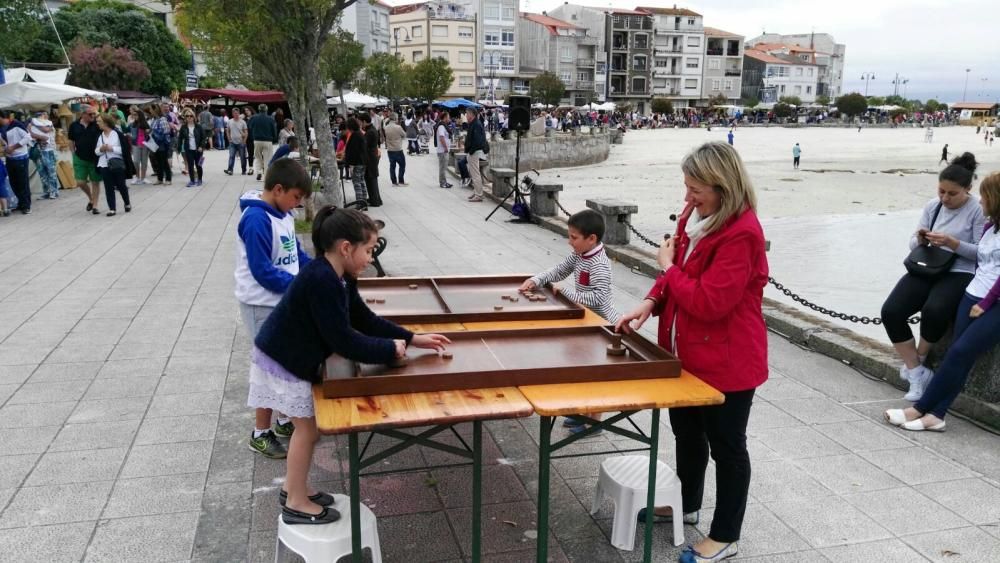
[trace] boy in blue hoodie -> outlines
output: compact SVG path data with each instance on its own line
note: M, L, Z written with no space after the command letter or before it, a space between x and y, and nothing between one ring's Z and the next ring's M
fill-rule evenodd
M282 159L268 169L263 193L258 191L246 192L240 199L242 214L238 227L240 243L235 274L235 295L240 304L241 315L252 342L263 324L302 267L310 261L296 235L292 210L311 194L311 180L304 168L296 160ZM255 413L255 429L249 444L251 449L269 458L283 459L288 452L276 436L290 437L294 429L290 420L280 413L272 431L272 409L256 408Z

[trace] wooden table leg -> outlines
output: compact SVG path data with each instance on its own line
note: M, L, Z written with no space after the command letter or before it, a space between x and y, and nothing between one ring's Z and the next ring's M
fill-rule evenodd
M349 434L349 462L350 484L350 511L351 523L352 563L362 563L361 523L360 508L360 461L359 456L358 435L355 431Z
M538 486L537 519L536 563L547 563L548 515L549 511L550 477L551 432L554 424L554 417L540 416L539 477Z
M660 409L653 408L652 413L652 425L650 434L649 462L646 507L646 520L645 524L643 562L647 563L651 562L651 554L653 529L657 463L658 459L658 444ZM682 514L675 514L674 518L682 517Z

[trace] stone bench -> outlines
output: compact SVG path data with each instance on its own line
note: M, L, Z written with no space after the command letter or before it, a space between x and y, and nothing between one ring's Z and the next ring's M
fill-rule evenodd
M601 199L589 200L585 201L587 207L596 211L603 216L605 223L605 234L603 242L609 244L625 245L629 243L630 233L627 223L630 223L630 216L638 212L638 205L612 199Z
M537 182L532 185L532 189L529 196L529 208L532 215L542 217L550 217L558 215L558 204L559 192L563 190L563 184L543 182Z
M516 171L508 168L496 168L490 167L493 190L494 195L502 197L506 195L513 186L516 175Z

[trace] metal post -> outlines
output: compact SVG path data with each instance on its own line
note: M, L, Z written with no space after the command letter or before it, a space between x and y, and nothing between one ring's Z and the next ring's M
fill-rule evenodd
M965 68L966 74L965 85L963 91L963 95L962 102L966 101L967 93L967 88L968 84L969 74L972 70L969 68Z
M647 563L651 562L652 537L653 529L657 463L658 459L658 445L660 410L655 407L652 411L652 425L650 435L649 461L646 507L646 520L645 524L643 562ZM682 518L682 514L674 513L673 518Z
M358 441L358 436L356 432L351 432L349 436L350 496L351 535L352 539L352 563L362 563L361 523L360 508L360 465Z
M482 495L482 424L481 420L474 420L473 425L473 465L472 469L473 475L472 524L472 544L471 553L473 563L479 563L481 556L481 543Z
M540 444L537 512L537 526L536 563L547 563L549 496L549 491L551 440L551 433L553 425L553 417L540 416Z

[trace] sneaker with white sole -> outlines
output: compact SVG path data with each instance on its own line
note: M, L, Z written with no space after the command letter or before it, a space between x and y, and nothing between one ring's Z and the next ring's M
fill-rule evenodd
M909 390L904 397L905 400L915 402L921 399L927 386L934 374L929 368L922 365L908 371Z

